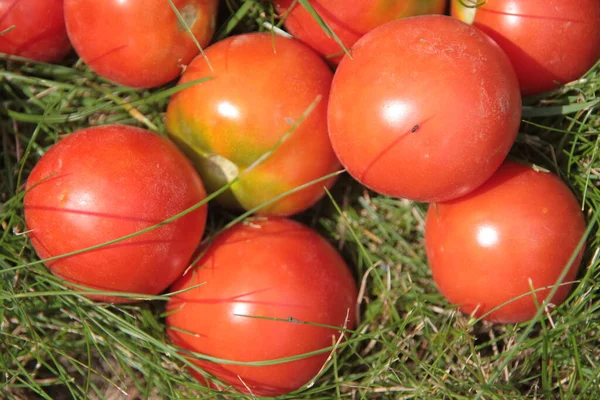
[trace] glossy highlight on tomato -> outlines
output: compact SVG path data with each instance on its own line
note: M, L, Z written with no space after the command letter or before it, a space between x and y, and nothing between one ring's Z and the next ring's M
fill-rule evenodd
M567 1L561 0L488 0L478 8L473 7L474 0L452 0L452 15L476 26L495 40L503 48L515 68L523 95L531 95L554 89L565 83L578 79L600 59L600 0L590 0Z
M291 357L331 347L341 334L338 329L308 324L313 323L349 329L354 329L357 288L350 271L337 251L323 238L307 227L291 220L280 218L261 218L236 225L217 236L195 268L175 282L170 290L182 292L173 296L167 304L167 334L174 344L183 349L222 359L240 362L257 362ZM256 396L278 396L298 389L307 383L319 372L331 351L324 352L310 357L268 365L218 364L190 357L200 368L245 393L251 393ZM200 373L192 372L200 382L207 385L214 385Z
M578 201L565 184L554 174L539 171L508 160L486 183L465 197L444 203L432 204L427 214L425 238L427 254L435 282L444 296L462 311L490 321L506 323L522 322L533 318L537 311L538 304L542 304L569 261L586 229L583 215ZM580 264L584 249L578 254L551 302L558 305L567 297Z
M94 246L134 233L157 224L201 202L205 197L204 186L191 164L177 148L166 139L142 129L123 125L108 125L83 129L66 137L52 147L39 161L29 176L24 201L25 218L32 244L41 259L57 256ZM91 251L46 262L51 272L69 282L104 291L149 294L159 294L183 273L204 232L206 217L206 205L158 228L126 240ZM94 299L115 302L129 302L131 298L94 295Z
M213 192L240 176L227 192L215 200L225 207L249 210L301 186L335 172L340 167L328 137L327 122L327 102L333 74L324 61L311 49L298 41L282 37L256 33L230 37L209 47L206 51L212 70L201 56L194 60L183 75L180 84L207 77L211 79L183 90L172 97L167 110L167 129L169 134L195 163L209 192ZM335 178L318 182L261 208L258 213L272 215L287 216L307 209L324 195L324 186L331 187Z
M477 29L451 17L430 15L406 18L385 24L363 36L352 48L352 59L346 58L340 63L333 80L328 112L329 134L336 154L349 173L361 183L379 193L419 201L444 201L464 195L486 181L502 163L516 138L521 116L521 100L517 79L506 55L491 39Z
M371 30L383 24L399 18L425 14L440 14L444 12L446 5L446 0L404 0L400 1L378 0L308 0L313 8L338 37L348 50L362 36ZM276 9L280 16L285 17L284 24L287 30L296 38L309 45L322 55L327 56L332 63L338 64L344 55L342 47L337 43L333 37L329 37L308 10L297 1L291 0L274 0Z
M43 62L58 62L70 51L71 47L65 26L63 8L63 0L0 0L0 52L24 57Z
M146 88L158 86L176 79L200 50L167 0L64 0L65 16L68 34L77 53L90 68L105 78L122 85L138 88ZM206 46L211 39L216 27L218 0L172 0L175 6L201 46Z

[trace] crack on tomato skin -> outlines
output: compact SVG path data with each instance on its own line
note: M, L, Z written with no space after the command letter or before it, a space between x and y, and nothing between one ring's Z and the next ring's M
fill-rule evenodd
M49 38L59 33L59 29L48 29L32 37L18 46L15 51L18 54L20 54L39 41L45 38Z
M218 298L193 298L185 297L185 293L173 297L173 304L183 304L187 303L196 304L220 304L237 303L253 305L262 305L283 307L290 308L307 308L307 306L302 304L288 304L276 301L258 300L245 300L242 298L266 292L273 290L272 286L267 288L254 290L228 297ZM237 315L243 317L244 315Z
M122 220L136 222L143 222L153 224L157 224L163 221L163 219L148 219L130 216L123 215L119 215L107 213L82 210L65 208L48 206L44 206L28 205L27 208L28 210L43 211L51 211L63 213L77 214L92 217L98 217L105 218Z
M396 138L388 145L383 148L371 161L367 166L362 174L358 177L358 181L365 182L366 177L375 164L387 153L411 133L415 133L421 129L423 125L434 117L429 117L423 121L414 125L411 129L407 131L400 135Z
M17 5L21 0L15 0L14 3L11 4L6 11L1 17L0 15L0 23L2 23L8 16L13 8L15 8Z
M119 46L108 51L94 58L90 59L87 63L90 66L103 58L108 56L123 49L128 47L128 44L124 44L120 46Z
M562 22L583 23L586 21L559 17L544 16L527 14L522 14L506 12L505 11L493 10L483 7L477 9L477 12L487 12L493 14L501 15L511 17L520 17L525 18L546 20L553 21Z
M11 40L4 35L0 35L0 43L2 42L7 43L12 46L16 47L18 45L12 40Z

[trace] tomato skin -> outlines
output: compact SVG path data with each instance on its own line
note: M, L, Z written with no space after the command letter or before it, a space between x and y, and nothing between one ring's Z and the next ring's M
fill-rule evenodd
M177 78L185 66L198 54L199 50L187 31L179 22L177 16L166 0L65 0L65 17L68 34L77 53L90 68L103 77L119 84L136 88L147 88L159 86ZM186 20L198 42L204 47L209 43L216 26L217 0L173 0L174 4Z
M338 158L352 176L364 185L380 193L420 201L445 201L465 194L485 182L501 164L516 138L521 116L521 100L516 77L506 56L494 42L475 28L447 16L417 16L394 21L379 27L364 36L354 46L351 59L347 57L340 63L333 80L328 112L329 131L333 146Z
M408 0L392 2L384 0L308 0L315 10L336 34L348 49L364 34L377 27L393 20L405 17L426 14L440 14L444 12L446 5L446 0ZM332 38L327 36L323 30L308 11L297 2L287 16L284 22L285 27L293 36L307 44L324 56L338 55L330 58L330 62L337 65L344 56L342 47ZM274 0L277 12L282 16L289 10L294 0Z
M249 224L238 224L218 236L194 269L175 282L170 290L177 291L199 284L203 285L172 297L167 306L168 315L166 321L170 339L181 348L223 359L246 362L271 360L298 355L332 346L340 333L333 329L304 324L297 321L310 322L342 327L348 314L347 329L353 329L355 322L354 312L357 296L356 285L347 266L334 248L315 232L296 222L282 218L270 218L253 221ZM194 359L195 364L243 392L248 392L242 380L256 396L277 396L296 390L311 380L319 371L330 353L327 352L307 358L268 366L252 366L229 364L218 364ZM245 317L240 315L289 319L293 318L297 322L279 321ZM194 373L200 382L211 384L199 374Z
M531 95L558 88L556 82L563 84L578 79L600 59L600 2L596 0L565 1L561 0L489 0L482 6L476 9L465 7L457 0L452 0L452 15L465 21L470 22L494 39L508 55L516 71L523 95Z
M243 172L262 156L273 148L302 116L317 98L322 98L312 112L268 158L250 172L245 172L242 178L225 194L215 199L223 206L236 209L252 209L277 196L335 171L340 167L330 143L327 128L327 100L333 75L326 63L308 47L298 41L268 34L244 34L225 39L209 47L205 52L212 65L212 71L201 56L195 59L183 75L180 84L206 77L214 78L179 92L172 97L167 110L167 130L172 137L195 163L209 191L214 192ZM285 216L307 209L325 194L323 186L331 187L334 178L315 184L261 209L262 214Z
M69 135L55 145L42 157L29 176L24 201L25 217L33 246L42 259L82 249L124 236L156 224L203 200L206 195L200 179L187 159L166 139L139 128L122 125L108 125L85 129ZM206 205L180 218L154 230L97 250L48 262L51 272L67 281L102 290L148 294L157 294L169 286L187 267L193 252L199 244L204 230L206 218ZM125 298L98 296L90 296L95 299L116 302L129 302Z
M434 280L445 297L453 304L459 305L461 311L479 316L512 299L531 292L530 279L532 287L537 289L554 285L581 239L586 229L583 215L577 200L566 185L554 174L536 171L531 168L508 160L486 183L465 197L446 203L431 204L426 221L426 249ZM486 320L504 323L522 322L533 318L537 310L536 304L530 294L506 305L486 316ZM561 304L568 294L572 283L560 286L551 302L555 304ZM583 248L569 270L563 282L572 282L576 275L583 253ZM544 289L535 293L537 301L540 305L552 289Z
M48 62L60 61L69 51L71 47L65 26L63 8L63 0L0 0L0 32L14 26L12 30L0 36L0 52L24 57L39 61Z

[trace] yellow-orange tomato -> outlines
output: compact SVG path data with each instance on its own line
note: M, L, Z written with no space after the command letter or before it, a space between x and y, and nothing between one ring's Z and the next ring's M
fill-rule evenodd
M328 348L339 338L340 332L334 327L353 329L355 323L356 285L350 271L337 251L314 231L296 222L281 218L269 218L236 225L216 238L195 268L174 283L170 290L182 292L172 297L167 305L167 332L172 342L183 349L222 359L240 362L274 361ZM215 363L192 358L193 362L207 372L230 384L238 390L258 396L277 396L296 390L307 383L320 371L329 354L329 350L319 354L292 361L260 366L225 363ZM203 384L212 385L202 374L193 373ZM313 325L327 325L334 328Z
M64 7L67 30L73 46L78 54L88 66L101 76L122 85L139 88L147 88L162 85L177 78L185 66L199 53L199 49L187 30L167 0L64 0ZM172 0L175 6L201 46L208 45L216 26L217 0Z
M479 3L474 0L452 0L452 15L479 28L495 40L507 54L516 71L523 95L530 95L556 88L560 85L578 79L600 59L600 0L579 0L575 1L555 0L488 0L476 8L472 5Z
M42 157L29 176L24 201L25 218L32 244L40 257L44 259L80 250L128 235L157 224L202 201L206 197L203 185L192 165L176 147L166 139L139 128L123 125L108 125L88 128L69 135L56 144ZM47 262L47 266L53 273L69 282L104 291L149 294L158 294L182 274L201 239L205 227L206 205L172 222L126 240L93 250ZM126 297L91 296L95 299L119 302L131 301Z
M448 202L431 205L427 216L425 237L427 254L435 282L450 302L459 306L461 311L478 316L484 316L487 320L504 323L521 322L533 318L539 305L545 300L574 252L585 231L585 221L578 202L567 186L556 176L550 173L536 171L529 167L507 160L486 183L465 197ZM568 294L582 257L582 250L574 260L563 282L551 300L555 304L561 304Z
M311 6L335 33L348 50L361 36L380 25L399 18L425 14L439 14L444 12L446 5L446 0L402 0L398 1L380 0L308 0ZM337 64L342 59L343 49L332 37L328 36L309 11L296 1L294 7L290 10L294 0L274 0L276 8L281 16L286 16L284 23L287 30L298 39L304 42L323 55L328 57L332 63Z
M339 166L329 140L326 119L327 102L332 78L332 73L326 63L311 49L298 41L268 34L245 34L228 38L209 47L206 53L213 70L202 57L196 57L183 75L180 84L207 77L214 78L183 90L172 97L167 110L167 128L170 135L194 161L209 191L215 191L236 177L244 174L227 193L216 198L221 204L231 208L252 209L277 196L335 171ZM324 195L323 186L332 186L334 179L329 179L325 182L319 182L262 208L260 213L274 215L290 215L308 208ZM245 170L278 144L282 143L262 163L250 171ZM317 105L308 116L298 125L313 103ZM281 143L281 139L290 131L290 135Z

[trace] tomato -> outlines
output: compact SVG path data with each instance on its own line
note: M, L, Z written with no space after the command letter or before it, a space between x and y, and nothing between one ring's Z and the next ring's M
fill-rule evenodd
M600 0L590 0L567 1L561 0L489 0L479 8L468 7L460 3L470 4L468 0L453 0L452 5L452 15L474 25L492 37L508 55L517 73L523 95L530 95L557 88L559 84L563 84L578 79L600 59Z
M167 114L167 128L170 135L194 161L209 191L215 191L237 177L242 176L225 195L219 196L216 200L223 206L238 209L252 209L277 196L336 171L340 167L328 137L326 113L332 73L325 62L309 48L298 41L268 34L245 34L228 38L209 47L206 52L213 69L200 57L194 60L183 75L180 85L206 76L215 78L186 89L173 96L169 104ZM324 195L323 186L331 187L334 178L319 182L260 209L261 213L275 215L290 215L308 208ZM259 167L246 171L253 163L279 144L285 134L294 130ZM320 99L313 111L303 120L310 106Z
M344 44L345 48L350 48L361 36L378 26L390 21L404 17L425 14L443 13L446 6L446 0L407 0L394 2L386 0L309 0L310 4L319 15L335 33ZM286 29L298 39L309 45L324 56L331 56L330 61L337 65L342 58L344 49L332 38L328 36L310 13L297 0L291 10L289 10L295 0L274 0L276 8L280 16L286 16L284 22Z
M63 0L0 0L0 52L46 62L53 62L60 61L71 49L65 26L63 8ZM6 32L7 28L12 30Z
M486 181L502 163L516 137L520 121L521 103L517 79L507 57L493 41L475 28L447 16L417 16L394 21L373 30L356 43L352 51L352 59L346 57L340 64L333 80L328 112L329 130L335 152L350 174L367 187L383 194L422 201L444 201L464 195Z
M512 299L516 299L484 317L488 320L505 323L521 322L531 319L536 313L538 304L542 304L570 259L585 231L585 221L577 200L565 184L554 174L538 171L508 160L486 183L465 197L444 203L432 204L429 209L426 222L426 250L434 279L442 293L453 304L459 305L460 311L480 317ZM555 304L561 304L568 294L582 257L583 249L577 256L560 287L550 301ZM532 288L536 290L534 299Z
M200 51L167 0L65 0L65 17L68 34L77 53L89 67L102 76L121 85L139 88L155 87L176 79L186 66ZM216 26L217 0L172 0L201 46L208 45Z
M355 322L354 312L357 298L357 289L349 269L334 248L315 232L296 222L281 218L264 218L236 225L217 237L194 269L175 282L170 290L177 291L186 289L193 285L202 285L173 296L167 305L167 333L173 343L183 349L231 361L246 362L273 360L295 356L331 347L341 335L336 329L313 325L306 322L353 329ZM319 372L330 352L326 352L297 360L268 365L255 366L225 363L214 363L190 357L198 366L241 391L258 396L277 396L296 390L311 380ZM196 371L195 375L203 384L212 384Z
M29 176L24 201L25 218L32 244L42 259L60 255L103 243L145 229L179 213L204 199L205 193L202 182L187 159L166 139L139 128L122 125L111 125L84 129L68 136L56 144L42 157ZM201 239L205 227L206 205L178 219L151 231L99 249L51 261L46 263L51 272L69 282L100 290L152 294L160 293L182 274ZM91 296L96 299L125 303L129 299L106 296Z

